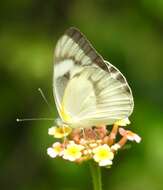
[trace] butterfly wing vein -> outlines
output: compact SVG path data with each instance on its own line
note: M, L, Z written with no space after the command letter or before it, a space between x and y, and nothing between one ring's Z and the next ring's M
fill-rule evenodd
M59 40L56 46L54 57L55 61L54 68L54 74L53 83L54 95L58 111L62 120L65 122L70 123L72 127L90 127L96 125L108 124L112 124L118 120L128 117L132 113L134 105L132 93L130 88L125 78L119 70L108 62L104 60L96 51L80 31L74 28L70 28ZM63 116L63 108L64 110L64 115L66 114L69 116L68 119Z

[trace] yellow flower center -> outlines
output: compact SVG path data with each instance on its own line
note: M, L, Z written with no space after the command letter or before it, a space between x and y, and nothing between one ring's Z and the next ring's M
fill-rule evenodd
M57 127L55 128L54 137L57 138L62 138L70 134L72 130L71 128L67 126L62 126L64 127Z
M76 157L76 154L77 156L80 152L79 148L74 146L69 148L68 147L67 152L68 154L74 157Z
M109 156L110 158L110 152L106 151L108 150L102 149L104 150L100 150L97 154L97 155L100 159L101 160L108 159Z
M61 146L55 146L57 147L53 147L53 148L56 153L60 153L62 150Z
M109 145L103 145L101 146L100 146L96 148L93 150L94 154L94 158L96 162L99 162L107 160L113 160L114 156L113 152L112 152L108 146Z

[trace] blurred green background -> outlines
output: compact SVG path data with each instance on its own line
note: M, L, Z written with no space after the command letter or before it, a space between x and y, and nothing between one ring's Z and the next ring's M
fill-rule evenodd
M102 169L103 181L104 190L163 190L163 184L163 101L163 73L163 0L123 0L75 0L51 0L47 1L43 0L6 0L0 2L0 79L1 83L0 90L0 114L1 118L0 147L0 188L4 190L50 190L54 189L59 190L90 190L92 187L88 164L78 165L57 159L53 160L46 154L46 150L53 142L53 138L47 135L48 128L54 123L47 121L16 123L15 118L20 117L57 117L56 110L52 94L53 56L53 52L57 39L63 34L64 30L71 26L76 26L84 33L96 48L101 55L121 70L127 78L130 85L133 91L135 102L135 107L134 112L131 118L132 124L129 126L143 138L140 144L133 144L131 149L127 149L117 155L113 166L110 170ZM37 90L41 86L51 105L54 109L54 113L50 113Z

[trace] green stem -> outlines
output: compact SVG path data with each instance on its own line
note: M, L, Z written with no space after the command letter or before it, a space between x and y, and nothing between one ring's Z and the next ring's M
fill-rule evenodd
M95 162L90 162L89 166L90 164L90 169L92 177L93 183L93 189L96 190L102 190L101 174L100 168Z

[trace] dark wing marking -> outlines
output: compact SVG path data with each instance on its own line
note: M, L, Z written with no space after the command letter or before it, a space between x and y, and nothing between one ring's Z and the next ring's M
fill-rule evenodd
M73 27L72 27L67 30L66 31L65 33L59 40L56 47L55 56L56 62L59 62L63 60L64 59L70 59L74 60L76 64L87 65L94 63L103 69L107 71L108 70L106 65L104 64L103 63L103 59L101 55L95 50L91 44L83 34L77 29Z

